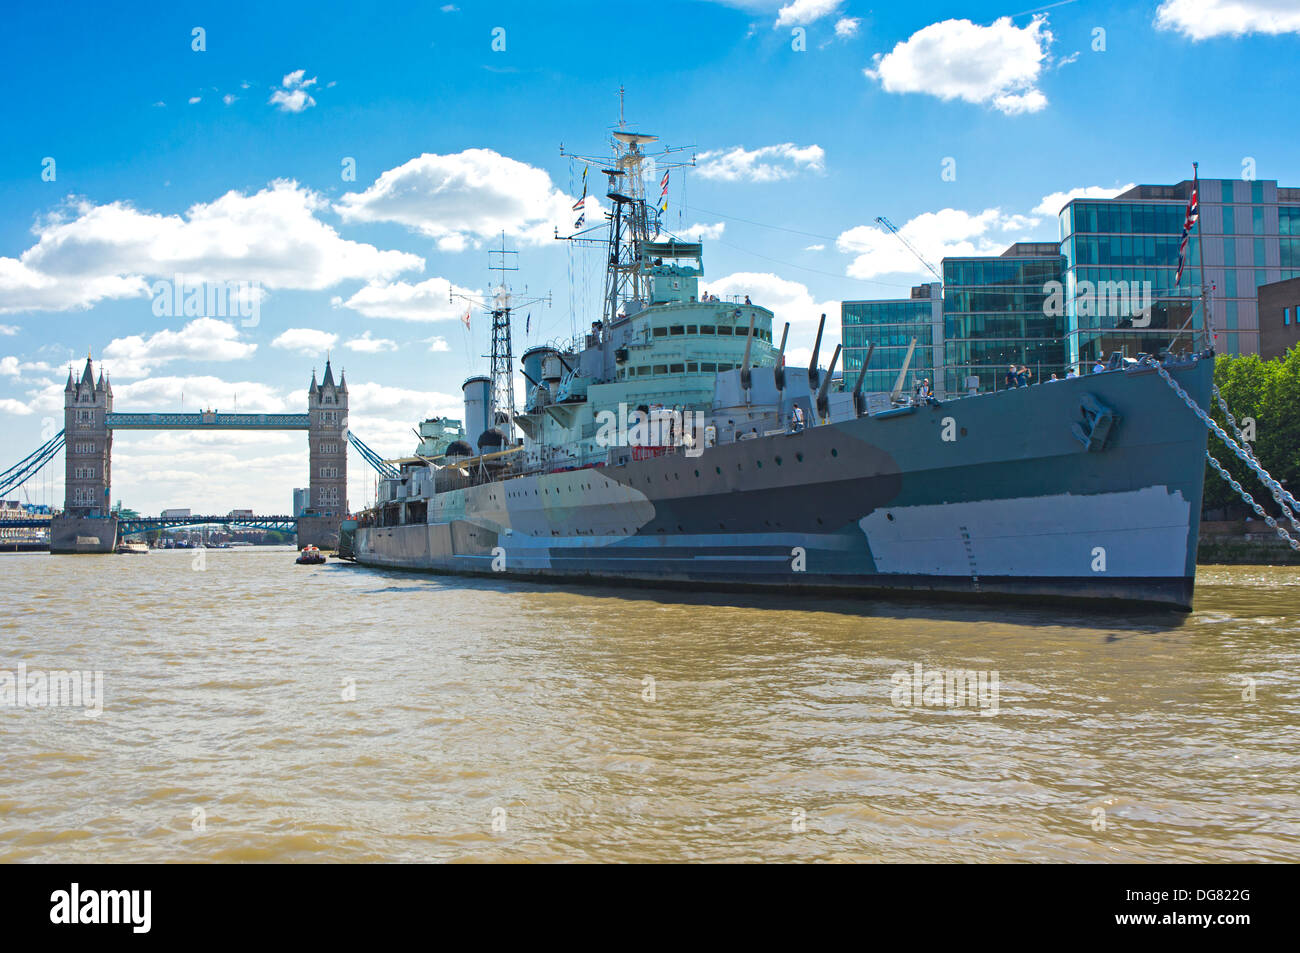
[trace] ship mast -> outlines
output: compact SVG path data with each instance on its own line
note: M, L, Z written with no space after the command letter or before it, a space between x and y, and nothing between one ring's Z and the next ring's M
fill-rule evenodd
M507 250L504 230L500 249L489 249L489 271L496 273L496 280L489 296L451 293L451 299L461 298L470 305L490 314L492 318L490 355L483 355L489 358L490 368L492 411L489 418L495 427L500 416L504 418L506 439L513 443L515 410L511 322L512 311L516 308L539 303L547 304L551 302L551 295L528 297L526 285L524 291L525 297L515 297L507 282L507 272L518 271L518 250Z
M597 238L598 225L563 237L556 231L556 237L590 247L602 247L607 257L602 320L606 325L616 320L624 304L631 300L647 301L650 289L640 250L642 245L650 241L652 225L656 234L660 229L658 208L651 210L646 201L644 176L648 162L667 176L671 169L695 165L695 159L670 160L672 154L692 150L693 146L663 148L655 153L647 153L643 147L659 141L659 136L629 131L624 114L624 89L619 87L620 112L618 125L611 135L612 157L586 156L567 152L561 146L561 154L598 169L607 177L607 194L612 207L606 214L608 226L605 238Z

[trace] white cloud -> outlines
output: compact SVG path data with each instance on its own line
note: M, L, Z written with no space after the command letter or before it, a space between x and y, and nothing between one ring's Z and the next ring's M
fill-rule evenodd
M822 251L826 248L824 244L814 244L805 247L805 251Z
M384 173L364 192L343 194L334 208L347 221L399 223L447 244L443 250L455 250L481 239L499 236L502 231L515 240L535 244L552 242L556 226L565 234L573 229L573 200L554 187L547 172L487 149L471 149L448 155L424 154Z
M416 321L435 321L460 318L464 311L464 301L451 301L451 294L466 295L478 295L476 291L456 286L444 278L436 277L414 284L403 282L370 284L360 289L345 301L335 298L335 306L347 307L369 317Z
M946 208L936 212L927 212L915 217L900 227L899 232L937 269L944 256L999 255L1015 239L1015 235L1037 224L1037 220L1023 215L1007 215L997 208L989 208L975 215L959 209ZM836 241L839 251L856 255L846 270L850 277L871 279L881 275L898 274L920 275L926 281L936 280L895 235L877 225L861 225L843 232Z
M121 201L103 206L80 200L50 216L34 229L38 241L16 258L0 257L0 313L33 310L59 311L88 308L103 299L143 297L149 294L149 278L172 279L180 273L193 282L246 281L270 288L319 290L349 279L386 280L408 270L422 270L425 261L418 256L342 239L334 229L315 216L328 205L319 194L283 179L250 196L232 190L211 203L196 203L181 216L142 212Z
M188 103L192 105L201 102L201 96L193 96L188 99Z
M440 336L435 336L424 339L424 343L428 343L430 352L435 353L448 352L450 349L449 345L445 338Z
M873 68L864 71L867 76L880 82L884 91L896 93L922 92L945 100L960 99L970 103L987 104L1008 115L1039 111L1047 105L1047 98L1036 86L1053 39L1043 16L1037 16L1023 27L1016 27L1009 17L1003 17L986 27L964 20L948 20L928 25L896 45L889 54L876 54Z
M393 340L372 337L371 333L368 329L359 337L348 340L345 346L351 350L361 353L377 353L397 350L397 344Z
M26 374L36 373L43 374L52 372L55 368L44 362L20 362L16 356L6 356L0 359L0 376L11 376L16 378Z
M287 395L264 383L251 381L228 381L213 376L149 377L139 381L114 386L115 406L121 409L139 408L149 410L179 409L182 397L188 412L200 406L232 411L237 399L240 412L300 412L306 408L306 395L298 392Z
M0 335L7 336L11 336L16 335L19 329L17 326L0 324Z
M718 240L725 231L725 222L719 222L714 224L693 224L677 231L680 236L689 240Z
M842 38L850 38L854 36L858 33L861 21L860 18L844 17L835 22L835 36Z
M780 8L774 28L798 25L808 25L834 12L839 5L840 0L791 0L791 2Z
M738 146L728 150L705 151L698 156L698 174L705 178L732 181L770 182L790 178L801 172L808 171L819 173L824 171L825 152L819 145L797 146L791 142L748 150Z
M1073 199L1080 198L1112 198L1135 187L1133 182L1125 185L1114 188L1099 186L1079 187L1067 191L1051 193L1043 198L1033 211L1036 215L1057 217L1066 203Z
M223 103L228 106L234 103L238 98L233 94L225 94L223 97Z
M198 361L228 361L252 357L257 345L239 340L239 332L234 325L211 318L200 318L189 323L179 330L164 329L149 336L133 335L112 340L104 349L102 359L118 378L143 377L159 365L175 360Z
M820 313L827 315L820 361L823 365L827 364L834 346L840 339L840 302L836 300L817 300L806 285L768 273L740 272L707 281L701 289L725 298L730 295L749 295L753 303L773 311L773 342L778 345L785 321L792 323L787 349L807 346L808 356L815 336ZM806 365L810 357L805 355L802 362Z
M317 83L317 78L304 79L305 70L299 69L285 75L280 88L273 91L267 103L278 106L282 112L298 113L316 105L314 98L307 92L308 88Z
M309 328L290 328L283 332L270 343L274 347L290 350L309 356L316 356L334 347L338 339L337 334Z
M32 414L33 410L26 404L21 401L10 398L4 398L0 400L0 413L18 416L26 416Z
M1156 12L1155 24L1158 29L1176 31L1195 41L1221 36L1237 37L1253 33L1271 34L1300 33L1300 7L1295 0L1164 0Z

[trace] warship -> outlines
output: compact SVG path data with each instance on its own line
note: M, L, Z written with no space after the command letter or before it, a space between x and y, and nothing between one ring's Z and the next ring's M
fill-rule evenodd
M380 482L376 503L357 515L351 546L356 561L368 566L560 583L610 583L701 590L754 590L846 596L887 594L1191 608L1207 441L1206 430L1163 378L1167 375L1202 407L1211 395L1213 352L1111 357L1105 371L1035 385L938 401L929 396L867 395L859 375L836 374L838 345L826 368L819 364L824 314L808 368L786 365L789 322L775 341L775 314L760 303L703 293L703 245L669 235L659 224L660 203L648 200L644 180L655 139L620 125L612 134L612 155L579 158L607 180L605 221L567 237L598 245L606 259L602 314L576 339L528 348L520 357L526 396L516 410L510 315L519 305L502 281L488 307L493 319L492 373L464 381L464 426L440 419L421 431L420 452L392 462L398 475Z

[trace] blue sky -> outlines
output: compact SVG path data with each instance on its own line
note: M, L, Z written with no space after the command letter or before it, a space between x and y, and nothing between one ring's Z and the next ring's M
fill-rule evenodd
M386 455L410 451L410 426L433 411L458 415L460 381L482 370L487 331L480 316L466 334L447 291L486 289L489 237L504 227L522 262L515 289L553 295L552 307L534 309L531 335L516 330L516 352L590 321L600 280L599 263L580 255L571 281L567 248L548 237L570 215L572 166L558 151L603 152L624 85L629 124L695 150L697 167L673 175L666 225L706 236L706 286L749 294L794 324L794 345L807 347L821 310L836 316L839 299L899 296L926 275L901 245L872 222L885 214L935 263L945 253L995 253L1014 240L1056 238L1055 213L1066 192L1185 179L1195 158L1206 177L1236 177L1249 157L1259 177L1300 186L1296 110L1288 108L1300 78L1300 15L1293 0L1074 1L1040 8L970 1L872 7L855 1L696 2L611 7L607 4L415 3L377 10L357 3L191 5L145 13L77 3L10 8L0 53L0 425L6 467L62 423L61 390L69 359L105 355L121 411L192 407L301 410L305 385L329 348L353 390L352 429ZM291 487L306 483L302 435L130 434L115 439L114 497L149 512L168 505L285 510ZM152 285L181 271L207 281L257 282L257 322L154 314ZM352 504L364 500L363 468L353 459Z

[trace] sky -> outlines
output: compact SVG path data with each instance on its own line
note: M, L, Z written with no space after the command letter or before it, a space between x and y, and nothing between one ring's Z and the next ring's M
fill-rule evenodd
M839 301L907 296L909 286L932 278L910 250L874 222L885 215L932 264L947 254L998 254L1014 241L1058 238L1057 211L1072 195L1113 195L1133 183L1181 182L1198 160L1203 177L1254 176L1300 187L1300 110L1291 108L1300 79L1300 4L1295 0L1071 0L1034 7L966 0L873 6L853 0L667 0L656 4L414 2L384 6L323 1L306 6L245 3L157 5L153 11L88 4L11 5L0 48L0 469L15 462L63 426L62 393L70 361L80 370L88 350L108 369L118 411L304 411L312 371L346 370L353 432L386 457L410 453L417 421L436 413L461 417L461 382L486 370L489 320L464 302L491 288L488 249L501 241L520 252L512 292L541 299L514 330L514 351L566 337L599 316L601 262L553 236L572 233L579 167L561 151L602 155L619 120L621 86L628 127L657 135L691 165L672 171L664 226L679 237L705 240L705 289L747 295L791 324L791 359L808 354L819 314L827 313L829 348L838 340ZM145 513L182 505L199 512L289 512L292 488L308 482L303 433L119 432L114 437L112 498ZM373 476L354 453L349 462L351 506L373 499ZM62 465L26 487L32 502L62 502ZM200 310L169 307L197 285L209 298ZM604 183L594 179L587 221L599 220Z

